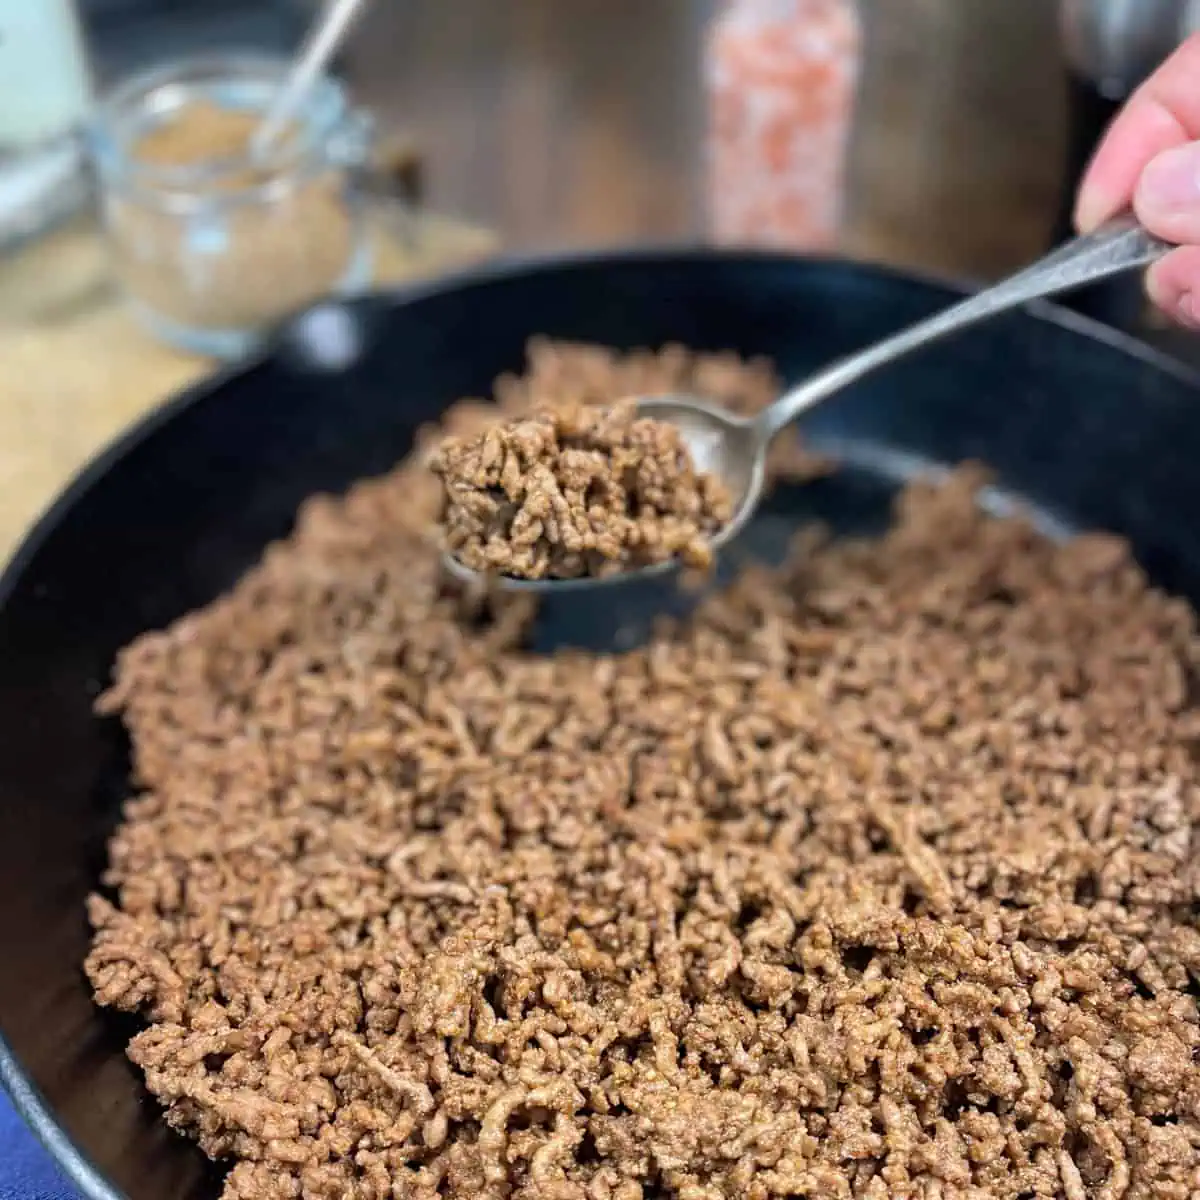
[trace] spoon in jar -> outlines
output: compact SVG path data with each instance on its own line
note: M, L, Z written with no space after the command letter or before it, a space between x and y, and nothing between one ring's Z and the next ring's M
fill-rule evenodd
M263 118L251 136L249 148L252 160L260 162L265 159L302 107L310 89L341 46L354 21L366 7L367 0L328 0L309 33L300 52Z
M725 484L734 500L734 517L709 540L712 551L719 551L747 526L761 502L766 480L765 462L771 440L803 413L871 373L942 338L1035 299L1050 296L1153 263L1174 247L1153 237L1131 217L1121 217L1091 234L1073 239L1015 275L826 368L797 385L756 416L745 419L699 397L684 395L645 396L637 400L637 415L675 426L680 432L698 472L712 474ZM490 582L504 590L559 594L584 589L596 589L664 575L680 567L672 559L608 576L530 580L507 576L484 577L447 553L443 563L450 574L463 582Z

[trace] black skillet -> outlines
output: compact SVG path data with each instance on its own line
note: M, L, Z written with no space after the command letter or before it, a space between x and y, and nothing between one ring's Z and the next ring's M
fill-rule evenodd
M89 708L123 642L208 600L235 581L267 542L284 534L301 499L386 469L408 449L414 429L459 395L484 393L495 374L520 366L525 339L535 332L631 347L672 342L772 356L789 380L947 304L955 289L877 269L764 255L637 252L487 270L399 296L316 310L290 325L268 357L196 388L151 416L83 473L35 530L0 583L0 1070L18 1105L85 1196L153 1200L215 1196L220 1176L189 1143L168 1132L121 1052L132 1025L92 1008L80 967L88 942L82 904L102 868L104 842L126 789L126 751L119 725L94 719ZM769 553L787 530L814 513L846 529L881 523L898 478L924 467L978 457L993 466L1005 490L1030 502L1050 528L1101 527L1126 534L1154 579L1200 603L1200 378L1122 337L1057 309L1002 318L892 368L816 411L805 425L812 440L837 442L849 465L830 481L777 495L749 540L751 551ZM590 609L556 607L544 615L537 642L569 640L602 646L615 635L636 636L640 620L663 596L638 592Z

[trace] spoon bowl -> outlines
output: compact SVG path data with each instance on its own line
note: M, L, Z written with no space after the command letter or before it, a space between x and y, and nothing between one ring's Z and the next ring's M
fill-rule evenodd
M637 401L638 415L669 423L681 432L698 471L713 474L727 485L734 499L734 516L709 542L716 553L747 527L760 503L766 479L766 453L774 436L805 412L874 371L947 336L1032 300L1065 292L1155 262L1174 247L1150 234L1130 215L1113 220L1092 233L1071 240L1024 270L823 370L794 387L752 419L741 418L702 398L683 395L644 396ZM492 582L504 590L560 594L568 591L593 590L666 575L679 569L680 564L673 560L613 575L567 579L528 580L497 575ZM486 578L447 554L443 556L446 572L464 582L482 584Z
M669 424L678 430L698 472L711 475L721 481L730 493L734 516L711 539L712 550L718 551L735 538L748 523L759 505L765 483L765 455L768 439L757 421L743 418L699 397L680 394L641 397L637 404L638 416Z
M679 432L698 472L713 475L727 486L733 503L734 515L709 541L715 554L736 537L752 519L758 507L765 482L765 443L759 420L747 420L701 398L683 394L671 394L637 398L637 415L674 426ZM506 591L564 594L573 591L619 586L638 581L663 578L681 569L678 560L671 559L617 574L577 578L533 580L507 576L494 577L494 583ZM462 583L479 584L486 578L449 554L442 555L445 572Z

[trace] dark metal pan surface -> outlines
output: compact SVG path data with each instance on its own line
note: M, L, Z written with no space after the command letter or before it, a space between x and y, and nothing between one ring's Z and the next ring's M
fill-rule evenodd
M461 395L484 393L497 373L520 366L525 340L534 332L630 347L675 342L772 356L791 380L954 299L954 289L876 269L766 255L634 252L490 269L424 289L311 312L293 323L264 358L206 383L150 417L85 471L36 529L0 583L0 1071L17 1103L86 1196L151 1200L213 1196L220 1178L193 1147L168 1131L121 1053L131 1025L93 1009L80 967L88 941L82 901L99 877L105 841L126 790L126 749L119 726L93 718L91 706L122 643L214 597L251 564L267 542L286 533L302 498L385 470L409 448L414 430ZM750 550L767 554L801 520L816 513L845 529L881 521L898 479L925 467L976 457L993 466L1005 491L1031 503L1050 528L1097 527L1124 533L1156 581L1200 601L1200 382L1183 368L1098 327L1049 308L1004 318L891 369L818 410L805 426L812 440L836 447L848 465L830 481L777 494L751 537ZM538 633L543 644L569 640L596 644L634 629L662 597L630 592L612 611L560 606L546 612Z

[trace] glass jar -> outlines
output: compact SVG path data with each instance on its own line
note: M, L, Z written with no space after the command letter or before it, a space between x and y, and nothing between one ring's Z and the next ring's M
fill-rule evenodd
M240 55L220 55L183 61L130 78L103 102L90 134L99 183L102 214L116 275L136 316L151 333L185 350L226 358L246 352L277 320L325 296L361 289L371 277L370 246L366 226L367 178L374 140L368 115L350 107L341 85L326 77L314 86L292 125L266 154L251 159L248 137L282 84L287 67L283 61Z
M708 107L708 214L710 235L719 243L824 251L837 243L842 219L845 170L859 75L861 32L855 0L728 0L709 27L705 50L705 79Z

